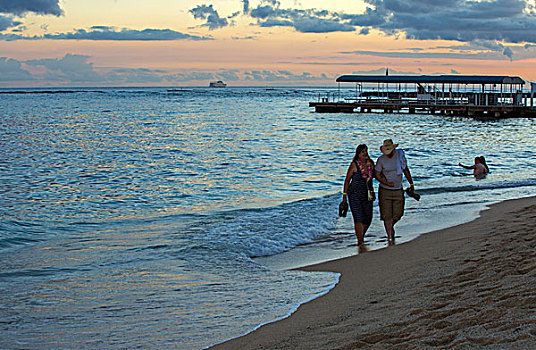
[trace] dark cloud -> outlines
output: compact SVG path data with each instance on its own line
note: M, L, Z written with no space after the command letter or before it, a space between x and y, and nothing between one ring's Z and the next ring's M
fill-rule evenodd
M21 25L22 23L18 21L15 21L12 17L0 15L0 32L7 30L7 29Z
M193 14L195 19L201 19L206 20L205 26L209 27L210 30L212 30L227 26L229 24L226 18L221 18L216 10L210 5L208 6L204 5L200 5L195 8L188 11Z
M271 6L267 5L263 6L259 6L256 8L250 11L250 13L251 17L261 19L266 19L270 17L275 17L284 16L284 14L289 11L283 10L277 10Z
M184 40L211 40L210 38L204 37L194 36L178 32L168 29L154 29L134 30L125 28L121 29L117 29L112 27L102 26L93 26L90 30L80 29L70 33L46 34L42 36L25 37L25 36L12 34L0 35L0 40L40 40L44 39L55 40L89 40L100 41L104 40L115 41L161 41Z
M44 15L52 15L59 16L64 14L59 5L59 0L0 0L0 13L6 13L21 16L29 12Z
M368 35L370 33L370 29L367 27L363 28L362 28L359 33L359 34L364 35Z
M126 40L135 41L164 41L190 39L191 40L206 40L206 38L185 34L168 29L153 29L135 30L124 28L120 30L112 27L96 26L89 31L82 29L80 29L72 33L54 34L45 34L43 38L48 39L82 40L109 40L122 41Z
M342 22L339 15L325 10L319 10L309 9L305 10L289 9L280 9L278 1L265 1L266 4L259 5L251 10L249 6L249 1L243 1L244 8L243 12L252 18L257 20L257 24L262 27L272 27L281 26L294 28L296 31L304 33L315 33L344 32L355 31L355 26ZM190 10L195 19L207 20L204 26L208 26L211 29L221 28L230 24L226 18L221 18L212 5L200 5L195 8ZM227 18L231 18L237 15L236 13Z
M416 0L364 0L369 6L362 14L347 14L323 10L282 8L278 0L263 0L256 8L251 8L248 0L242 0L245 13L258 22L256 24L262 27L293 27L297 32L310 33L321 33L359 30L359 35L368 35L371 29L376 29L388 35L405 35L408 39L427 40L451 40L469 43L479 41L510 43L536 43L536 8L531 0ZM210 6L202 5L191 11L198 18L206 19L209 14L217 12ZM502 47L500 52L511 59L515 50L508 47Z
M477 40L485 40L515 43L528 42L536 42L536 20L534 9L529 8L529 0L502 0L480 1L454 0L434 0L430 1L414 0L364 0L372 6L361 15L345 15L341 18L348 20L350 24L358 26L369 26L389 34L405 33L408 38L423 40L453 40L467 42Z
M319 33L338 32L342 32L355 31L354 27L333 20L311 17L302 17L294 20L294 28L298 31L304 33Z
M267 5L260 5L253 9L249 13L251 17L257 19L259 25L263 27L285 26L289 27L293 27L296 31L304 33L315 33L344 32L355 31L355 27L346 23L342 22L338 14L323 10L319 10L309 9L305 10L291 9L282 9L277 6Z
M258 23L262 27L268 27L285 26L292 27L294 26L293 22L289 20L275 19L268 19L266 20Z

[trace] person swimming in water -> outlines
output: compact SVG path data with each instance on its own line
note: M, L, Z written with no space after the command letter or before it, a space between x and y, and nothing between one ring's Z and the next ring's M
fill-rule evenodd
M479 156L481 157L475 157L474 161L474 165L470 166L466 166L460 163L458 165L466 169L470 169L474 170L472 175L477 179L481 179L485 177L489 172L489 169L486 163L484 156Z

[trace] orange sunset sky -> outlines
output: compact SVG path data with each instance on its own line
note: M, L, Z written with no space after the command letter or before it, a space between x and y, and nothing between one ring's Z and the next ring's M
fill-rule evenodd
M342 74L383 74L387 66L391 74L458 74L517 75L528 81L536 81L536 12L534 0L494 0L490 1L436 0L333 0L329 1L221 0L0 0L0 87L121 86L206 86L211 80L223 80L231 86L335 86L334 78Z

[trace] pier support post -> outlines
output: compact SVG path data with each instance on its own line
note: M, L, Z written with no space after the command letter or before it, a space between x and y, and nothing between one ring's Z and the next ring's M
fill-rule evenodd
M536 90L536 82L531 82L531 97L530 106L533 107L534 107L534 97Z

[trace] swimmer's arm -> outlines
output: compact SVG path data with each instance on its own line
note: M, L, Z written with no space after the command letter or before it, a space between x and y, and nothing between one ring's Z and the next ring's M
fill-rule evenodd
M466 169L475 169L475 165L469 166L462 165L460 162L458 165Z

